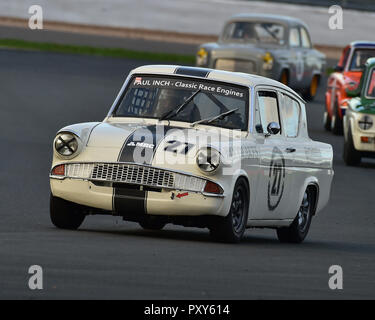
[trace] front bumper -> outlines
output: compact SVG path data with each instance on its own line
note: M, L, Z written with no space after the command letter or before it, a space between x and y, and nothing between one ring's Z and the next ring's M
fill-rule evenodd
M212 57L208 67L215 69L228 71L233 72L241 72L258 75L274 79L279 81L281 70L275 62L272 68L263 68L263 61L255 58L251 59L247 57L236 57L224 55L225 56L216 56Z
M187 216L210 215L220 215L225 216L227 213L224 207L225 194L215 194L203 192L208 179L191 175L185 173L157 168L150 166L125 163L75 163L71 162L65 164L65 175L50 175L50 182L52 194L63 199L90 207L111 211L121 215L130 210L155 215L182 215Z

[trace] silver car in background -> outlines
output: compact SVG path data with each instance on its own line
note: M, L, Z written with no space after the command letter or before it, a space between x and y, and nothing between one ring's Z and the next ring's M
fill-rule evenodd
M277 80L300 92L306 100L311 100L315 97L322 73L325 66L325 55L313 48L307 26L301 20L289 17L272 15L247 14L233 16L225 25L217 43L208 43L201 45L198 49L196 59L196 66L205 67L223 70L241 72L260 75Z

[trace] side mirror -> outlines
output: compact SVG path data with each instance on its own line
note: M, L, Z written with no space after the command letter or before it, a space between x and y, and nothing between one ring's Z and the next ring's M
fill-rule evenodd
M344 70L345 69L341 66L337 65L334 67L334 71L337 72L343 72Z
M273 122L269 123L267 127L267 131L270 135L274 135L278 134L281 130L280 125L276 122Z

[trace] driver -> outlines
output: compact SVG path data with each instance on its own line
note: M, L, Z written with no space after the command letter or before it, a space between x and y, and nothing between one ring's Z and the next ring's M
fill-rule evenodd
M253 24L249 23L245 23L243 26L243 39L246 40L250 40L257 39L258 41L258 36Z
M372 57L372 55L368 53L370 52L361 51L357 51L356 57L355 62L356 60L356 68L363 68L368 58Z
M165 113L172 109L176 109L191 95L191 91L187 91L172 89L161 89L158 100L154 110L154 117L158 118ZM179 119L177 120L184 121L193 122L201 119L200 117L200 113L197 107L193 101L188 104L188 106L177 115L174 119Z

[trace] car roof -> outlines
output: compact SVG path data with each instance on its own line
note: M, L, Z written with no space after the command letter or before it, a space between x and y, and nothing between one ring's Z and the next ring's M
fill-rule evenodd
M267 14L238 14L233 16L227 21L229 22L238 21L236 20L245 21L257 21L261 20L271 22L280 23L292 26L302 25L306 27L308 26L301 20L293 17L279 15Z
M375 47L375 42L373 41L354 41L353 43L352 41L350 45L353 47Z
M275 80L253 74L234 72L198 67L191 67L175 65L145 65L132 70L130 74L150 74L161 75L180 76L204 79L226 82L250 87L254 87L260 85L266 85L280 88L289 92L302 101L304 101L296 92L287 86Z

